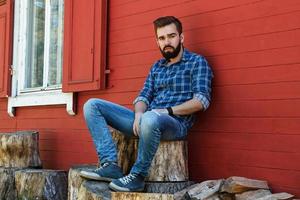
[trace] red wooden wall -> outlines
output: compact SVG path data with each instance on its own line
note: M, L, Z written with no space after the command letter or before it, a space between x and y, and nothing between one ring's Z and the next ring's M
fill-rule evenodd
M175 15L181 19L184 25L185 45L188 49L205 55L212 67L215 74L212 105L207 112L199 115L199 121L189 134L189 162L191 178L199 181L209 179L224 178L234 175L268 180L275 191L286 191L300 196L300 0L216 0L212 1L194 0L111 0L109 4L108 35L108 66L111 71L108 82L108 89L102 91L82 92L78 94L78 114L73 117L67 115L64 106L32 107L18 108L16 118L9 118L6 113L7 105L6 99L0 99L0 131L9 131L31 129L40 130L40 148L44 167L49 168L67 169L74 164L98 161L82 115L82 107L85 101L92 97L103 98L129 107L140 89L152 63L161 56L155 43L152 22L156 18L163 15Z

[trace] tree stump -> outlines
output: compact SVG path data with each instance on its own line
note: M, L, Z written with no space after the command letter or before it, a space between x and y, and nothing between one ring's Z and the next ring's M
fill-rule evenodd
M188 181L188 172L187 141L161 141L158 149L150 167L149 174L146 180L149 181L162 181L167 182ZM116 142L118 154L118 165L122 168L124 173L127 174L130 170L134 163L137 156L138 138L127 138L121 133L117 131L113 131L112 134L114 141Z
M188 181L189 177L188 172L187 141L161 141L159 147L153 160L149 171L149 175L147 179L149 181L162 181L167 182Z
M17 169L1 168L0 169L0 199L11 200L15 200L16 198L15 191L15 187L14 174Z
M140 193L122 192L112 192L112 196L111 200L155 200L174 200L173 196L172 194L168 194L150 193Z
M103 182L91 181L86 181L81 184L78 195L78 199L75 200L110 200L111 198L111 192L108 187L108 183Z
M96 165L78 165L80 166L75 166L69 169L68 178L68 200L77 200L78 198L79 190L82 184L85 180L85 179L80 176L79 173L81 170L85 169L92 170L96 168Z
M0 166L7 167L16 167L20 168L33 167L41 167L41 162L39 154L38 139L38 132L18 132L14 133L0 133Z
M68 200L78 200L80 195L80 198L93 198L98 199L102 194L102 198L110 196L104 192L104 183L99 181L93 181L82 178L79 174L81 170L85 169L86 170L92 170L97 167L94 165L79 165L73 167L69 169L68 180ZM184 189L185 188L195 183L191 181L185 181L183 182L146 182L145 188L144 192L151 193L164 193L173 194ZM93 196L92 193L96 193ZM84 185L82 189L83 183Z
M128 174L135 161L137 157L138 138L130 138L126 137L120 132L116 130L111 130L112 134L112 137L115 142L117 147L118 159L118 164L122 169L124 174Z
M145 187L145 192L150 193L158 193L171 194L175 194L180 191L181 191L190 186L194 184L194 182L190 181L184 181L180 182L146 182Z
M27 200L31 199L40 200L67 200L67 177L66 172L62 171L33 169L26 169L24 170L20 170L15 173L15 182L17 194L17 199L22 200Z

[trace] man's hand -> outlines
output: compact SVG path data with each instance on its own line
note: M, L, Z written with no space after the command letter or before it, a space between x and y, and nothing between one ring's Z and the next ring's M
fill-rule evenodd
M139 128L139 124L141 117L143 113L141 112L137 112L136 114L135 112L135 117L133 125L133 131L135 136L139 136L140 131Z

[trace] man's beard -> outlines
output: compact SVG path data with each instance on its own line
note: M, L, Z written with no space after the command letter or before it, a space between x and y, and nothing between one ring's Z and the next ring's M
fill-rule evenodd
M175 48L172 46L169 45L165 46L162 50L160 47L160 50L164 58L168 61L173 58L177 57L180 51L182 46L180 41L176 48ZM171 48L174 50L172 51L163 51L167 48Z

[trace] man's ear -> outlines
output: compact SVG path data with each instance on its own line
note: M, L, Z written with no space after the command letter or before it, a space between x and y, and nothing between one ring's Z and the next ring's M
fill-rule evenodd
M184 41L184 34L182 32L180 35L180 40L182 44Z

